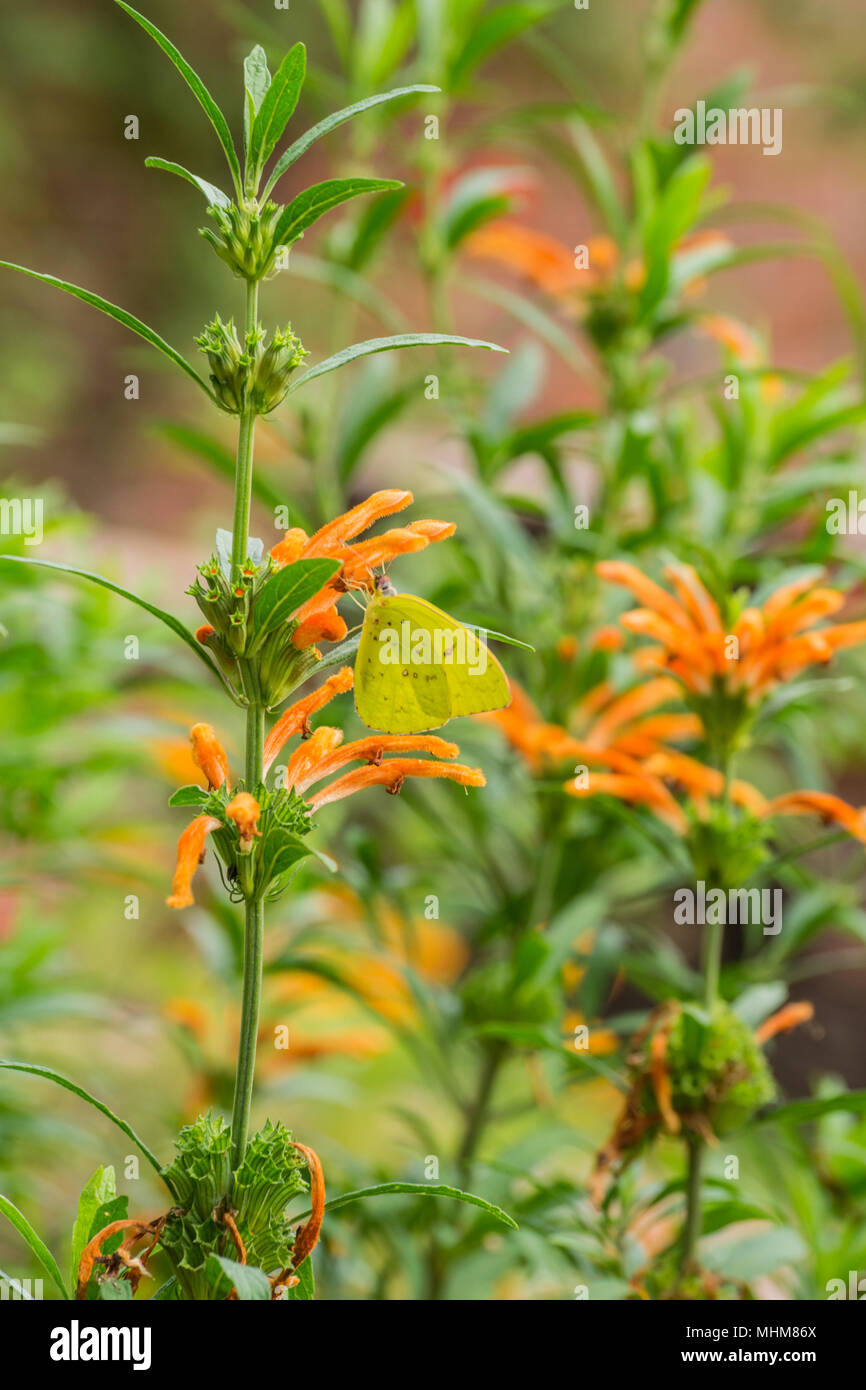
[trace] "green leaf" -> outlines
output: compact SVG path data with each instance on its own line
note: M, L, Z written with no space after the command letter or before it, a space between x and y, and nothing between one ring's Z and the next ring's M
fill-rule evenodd
M261 197L266 199L279 179L315 142L355 116L378 105L417 93L434 93L440 91L438 87L422 84L416 84L369 97L331 114L298 138L280 158L275 166Z
M256 596L253 617L253 627L256 645L269 632L288 619L310 598L317 594L340 569L340 562L333 559L321 557L310 559L301 559L269 575Z
M35 1064L18 1063L7 1059L0 1059L0 1068L35 1075L50 1080L84 1100L113 1122L139 1149L173 1193L173 1189L163 1176L162 1166L157 1158L131 1126L114 1113L109 1107L97 1099L76 1083L51 1068Z
M98 1286L97 1300L102 1301L130 1301L133 1296L132 1287L127 1278L109 1278Z
M345 365L360 358L381 352L417 346L453 345L484 349L504 353L507 349L488 341L471 339L460 336L428 333L417 333L371 339L348 347L319 363L294 379L289 391L294 391L311 380L341 368Z
M257 184L259 174L267 162L297 106L306 73L306 50L303 43L296 43L282 61L262 101L250 134L248 164L248 169L253 175Z
M471 25L468 39L452 65L450 76L451 84L455 86L463 82L474 70L501 48L525 31L547 17L556 6L547 0L540 3L526 3L500 4L490 9Z
M211 1253L208 1258L206 1269L206 1275L213 1291L218 1294L223 1289L227 1295L234 1287L239 1301L271 1301L271 1285L265 1273L254 1266L244 1265L227 1257Z
M79 1264L82 1252L91 1238L94 1218L106 1202L116 1197L116 1185L114 1166L100 1166L83 1189L79 1198L76 1220L73 1227L70 1263L70 1283L73 1288L77 1284Z
M69 1294L64 1284L56 1261L48 1248L34 1230L22 1213L4 1196L0 1195L0 1212L7 1216L12 1225L17 1229L41 1265L60 1291L64 1299L69 1299Z
M264 49L256 44L244 60L244 142L247 155L247 168L249 169L249 149L251 128L271 83L271 78Z
M95 307L120 323L154 346L196 383L212 400L216 399L209 387L182 355L148 326L127 311L96 294L50 275L33 271L29 268L1 260L0 267L12 269L27 276L58 288Z
M216 206L231 207L231 199L217 187L189 171L179 164L157 157L147 157L144 162L146 167L157 169L177 175L197 187L205 196L209 204Z
M151 604L146 600L103 576L65 564L23 556L0 555L0 562L31 564L86 579L123 597L151 614L174 632L189 647L218 679L225 685L225 678L204 648L196 641L194 636L179 619Z
M807 1099L789 1102L756 1117L755 1123L780 1122L807 1123L820 1118L827 1114L842 1112L858 1114L866 1112L866 1090L845 1092L818 1099Z
M439 1185L399 1182L389 1182L350 1192L326 1202L326 1210L334 1211L357 1200L383 1195L403 1194L436 1197L445 1197L478 1207L511 1229L518 1229L517 1223L503 1210L478 1196L447 1185ZM312 1213L308 1211L291 1219L302 1221L308 1218Z
M311 1301L315 1299L315 1285L313 1268L311 1256L307 1256L302 1262L295 1272L300 1282L295 1286L288 1289L288 1301Z
M285 208L277 223L274 233L274 245L290 245L325 214L342 203L361 195L402 187L401 181L361 178L326 180L303 191Z
M168 804L173 807L203 806L209 798L210 793L197 785L187 785L176 790L171 797Z
M147 19L122 0L115 1L151 37L169 58L185 80L207 115L217 135L226 157L238 196L242 196L241 173L237 155L228 125L222 112L199 77L168 38Z

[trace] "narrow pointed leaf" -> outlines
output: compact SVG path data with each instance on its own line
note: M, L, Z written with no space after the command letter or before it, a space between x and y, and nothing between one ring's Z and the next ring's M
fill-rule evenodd
M182 355L147 325L124 309L115 305L94 293L48 274L36 272L26 267L0 260L0 267L12 269L27 276L58 288L91 305L122 324L155 347L192 379L211 399L215 399L209 387Z
M9 563L29 564L86 579L123 597L151 614L174 632L199 658L222 683L226 683L222 673L206 651L179 619L150 603L138 595L102 576L70 565L24 556L0 555L0 562Z
M315 142L358 114L385 103L410 95L420 93L437 93L441 88L424 84L416 84L369 97L331 114L298 138L279 159L267 183L263 196L267 196L281 177Z
M118 1116L106 1105L93 1096L82 1087L54 1069L36 1064L14 1062L7 1059L0 1059L0 1068L35 1075L50 1080L84 1100L113 1122L139 1149L173 1193L171 1186L163 1175L162 1166L159 1160L130 1125Z
M306 74L306 50L303 43L296 43L283 59L260 105L250 135L248 165L251 170L260 171L266 163L296 108Z
M244 128L245 150L249 155L250 134L259 110L272 80L267 64L266 52L260 45L256 45L244 60Z
M275 228L274 245L290 245L300 237L304 231L335 207L358 196L402 187L401 181L359 178L326 180L303 191L285 208Z
M307 1256L295 1271L299 1280L298 1284L288 1289L287 1297L289 1301L311 1301L315 1299L315 1283L311 1256Z
M151 37L169 58L185 80L207 115L217 135L226 157L238 195L242 193L240 166L230 131L224 115L197 74L169 39L147 19L122 0L115 1Z
M383 1195L404 1194L435 1197L445 1197L478 1207L511 1229L518 1229L517 1223L502 1209L480 1197L450 1186L401 1182L397 1181L381 1184L347 1193L326 1202L326 1210L332 1211L358 1200ZM292 1221L299 1220L303 1221L310 1216L312 1212L305 1212L298 1218L292 1216Z
M154 168L177 175L197 187L205 196L210 205L226 207L231 206L231 199L217 187L178 164L158 157L146 157L145 162L145 167Z
M423 346L451 345L484 349L499 352L507 352L505 348L485 340L477 340L455 335L420 333L378 338L355 344L324 360L294 379L289 391L294 391L311 380L336 370L353 361L376 353L410 347Z
M12 1225L17 1229L41 1265L60 1291L64 1299L69 1300L69 1294L63 1282L61 1274L55 1258L24 1216L6 1197L0 1195L0 1212L7 1216Z
M225 1297L234 1289L239 1301L270 1301L272 1291L267 1275L259 1268L240 1263L227 1257L211 1253L208 1258L206 1273L212 1291Z

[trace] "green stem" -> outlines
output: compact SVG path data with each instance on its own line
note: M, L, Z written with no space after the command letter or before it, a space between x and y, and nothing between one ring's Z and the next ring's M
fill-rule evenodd
M479 1143L485 1127L496 1079L508 1052L508 1045L503 1039L488 1043L480 1072L476 1094L468 1109L466 1126L457 1158L463 1184L469 1181L472 1166Z
M236 1171L244 1156L248 1138L253 1091L257 1040L261 996L264 931L264 912L261 898L247 899L245 910L242 1016L232 1115L232 1172Z
M232 1113L232 1171L236 1171L243 1159L249 1133L261 999L264 932L264 909L262 897L256 896L252 881L245 881L242 873L239 883L246 896L241 1024ZM238 438L232 549L232 573L237 577L247 556L254 459L255 411L249 408L241 413ZM265 710L260 694L256 663L243 662L244 687L248 700L245 745L245 786L249 792L262 780ZM258 283L247 282L245 332L255 332L258 320Z
M237 579L241 568L247 558L254 455L254 441L256 412L248 406L241 414L237 449L235 483L235 501L233 525L232 564L233 577ZM258 319L258 283L247 281L245 333L255 332Z

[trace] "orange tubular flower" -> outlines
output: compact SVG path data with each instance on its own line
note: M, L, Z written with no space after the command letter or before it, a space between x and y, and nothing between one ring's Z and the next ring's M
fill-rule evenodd
M221 822L213 816L201 815L193 820L182 833L178 841L177 864L172 886L172 893L166 901L167 906L178 909L193 905L194 900L191 890L191 882L196 870L204 856L205 844L207 835L220 827Z
M487 783L481 770L458 764L450 764L418 759L395 758L390 760L355 770L338 779L312 796L309 801L314 812L324 806L340 800L368 786L383 784L392 795L398 793L407 777L428 778L445 778L466 786L481 787Z
M798 790L780 796L766 803L761 814L765 819L780 815L816 815L826 823L839 825L853 837L866 844L866 808L856 809L837 796L817 791Z
M319 640L335 641L345 635L345 624L335 610L339 598L350 587L371 587L371 571L402 554L415 552L454 533L454 524L432 520L417 521L356 544L355 538L379 520L404 509L413 502L413 493L400 489L386 489L375 493L310 536L299 527L292 530L269 552L274 566L280 568L302 559L321 557L339 560L342 568L319 592L303 604L296 615L299 625L293 636L293 645L301 650L311 647Z
M665 568L665 575L677 593L675 597L628 562L604 561L596 567L602 578L627 587L644 606L625 613L620 620L625 629L651 638L658 646L652 650L652 660L666 669L694 694L709 695L719 682L731 695L744 694L750 706L758 703L779 683L790 680L811 664L828 662L836 651L866 642L866 622L852 622L817 629L813 626L840 609L845 595L820 586L812 576L801 577L777 589L760 608L745 607L730 633L725 633L718 607L692 567L682 564Z
M352 688L354 677L353 669L345 666L324 682L316 691L296 702L285 711L271 730L264 744L263 772L265 776L286 742L300 731L305 737L309 736L309 718L336 696Z
M762 1044L779 1033L788 1031L812 1019L814 1015L814 1007L810 1002L806 1001L788 1003L762 1023L755 1031L755 1036L758 1042Z
M190 730L190 739L193 760L196 765L206 776L210 790L216 790L228 780L228 763L226 754L219 741L212 726L205 723L198 723Z

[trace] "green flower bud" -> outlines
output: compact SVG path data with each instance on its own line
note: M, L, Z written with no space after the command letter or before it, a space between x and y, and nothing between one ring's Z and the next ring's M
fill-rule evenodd
M277 407L287 393L291 374L308 354L289 325L283 330L276 330L270 343L265 346L265 331L261 324L247 333L242 345L231 318L226 325L218 315L195 340L208 359L210 367L210 380L220 406L229 413L238 414L250 407L259 415L265 415Z
M274 241L275 229L283 208L275 203L267 202L261 208L254 200L239 206L233 203L228 206L210 206L208 214L216 224L216 229L209 227L200 229L200 233L213 247L217 254L237 276L254 281L260 280L273 269L278 249Z

